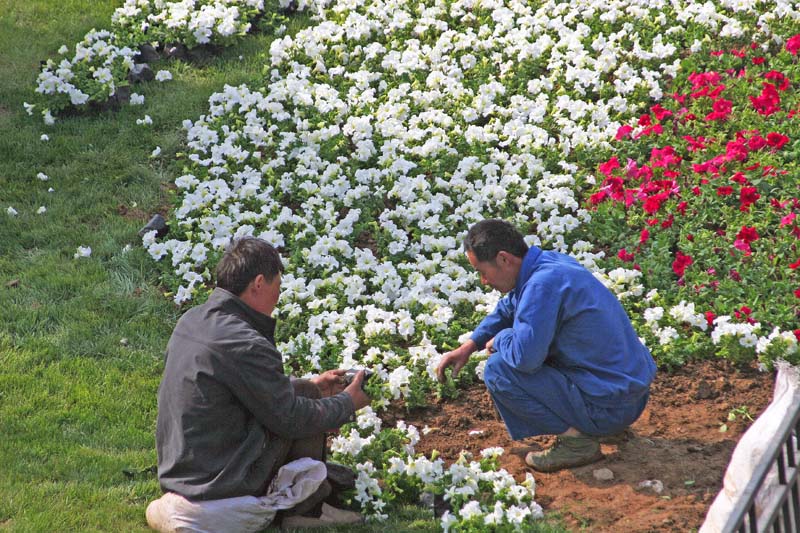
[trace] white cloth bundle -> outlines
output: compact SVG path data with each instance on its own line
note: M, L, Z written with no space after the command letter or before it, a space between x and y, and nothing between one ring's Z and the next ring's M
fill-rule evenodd
M266 528L273 519L277 511L291 508L311 496L326 478L327 471L324 463L308 458L302 458L282 466L272 481L266 495L262 497L246 496L217 500L191 501L175 493L167 493L149 504L146 513L148 525L153 529L162 533L243 533L256 532Z
M775 364L778 370L774 390L773 399L767 408L755 421L742 437L734 450L723 480L723 487L712 504L698 533L715 533L723 531L724 526L770 443L775 439L777 430L793 405L800 399L800 369L784 361L779 361ZM778 485L778 469L773 465L756 496L755 500L757 517L772 500Z

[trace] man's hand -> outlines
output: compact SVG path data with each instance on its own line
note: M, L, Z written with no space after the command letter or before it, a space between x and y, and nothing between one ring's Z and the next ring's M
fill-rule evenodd
M329 370L321 374L310 379L320 390L322 397L332 396L345 390L345 379L344 375L345 371L344 369L336 369L332 370Z
M456 349L445 354L443 357L437 370L437 377L440 382L446 382L445 370L452 365L453 369L452 374L455 378L468 361L471 354L477 350L477 345L470 339Z
M349 394L353 402L356 411L369 405L371 401L364 391L362 386L365 376L364 369L357 372L352 381L344 390L345 392Z
M485 350L487 354L491 354L495 352L496 351L493 345L494 341L494 337L488 341L485 346Z

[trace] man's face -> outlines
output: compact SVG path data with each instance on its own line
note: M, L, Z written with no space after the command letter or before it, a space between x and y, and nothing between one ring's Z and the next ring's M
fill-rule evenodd
M265 281L262 291L262 297L265 308L273 310L277 305L280 296L281 278L280 272L279 271L271 281Z
M499 252L493 261L478 261L473 251L471 250L466 252L467 257L470 263L480 275L481 284L487 285L503 293L507 293L513 289L516 283L517 272L508 261L507 252Z

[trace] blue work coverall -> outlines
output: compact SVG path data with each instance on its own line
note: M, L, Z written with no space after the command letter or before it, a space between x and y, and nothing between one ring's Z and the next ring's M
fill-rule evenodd
M571 427L589 435L607 435L621 431L640 416L646 405L656 366L647 348L641 342L618 299L583 266L567 255L531 247L523 260L514 289L501 299L495 310L482 321L470 337L481 350L492 337L494 351L486 363L484 380L512 438L516 440L543 434L561 434Z

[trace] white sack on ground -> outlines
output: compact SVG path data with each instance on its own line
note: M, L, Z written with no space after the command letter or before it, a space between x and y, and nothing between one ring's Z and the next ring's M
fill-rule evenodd
M190 501L183 497L174 493L167 493L157 500L151 502L146 511L147 524L153 529L162 533L214 533L218 532L239 533L257 532L267 527L279 510L288 509L311 496L326 478L327 472L324 463L308 458L302 458L287 464L282 467L271 483L266 495L262 497L246 496L226 499L202 501Z
M741 438L734 451L724 477L722 489L712 504L698 533L715 533L723 531L724 526L767 448L776 436L776 432L793 404L800 399L800 369L784 361L776 362L777 372L773 399L762 415L758 417ZM777 467L773 466L756 496L756 511L757 517L771 500L778 483Z

